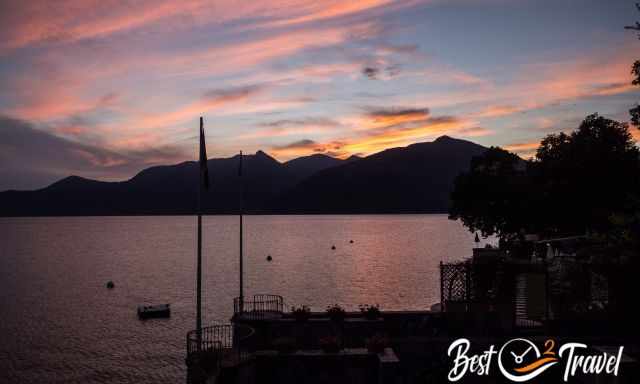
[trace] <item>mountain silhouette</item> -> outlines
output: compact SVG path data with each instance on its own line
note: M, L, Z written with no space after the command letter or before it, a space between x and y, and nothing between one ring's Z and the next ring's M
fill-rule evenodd
M358 160L361 158L357 156L352 156L345 160L335 158L322 154L313 154L315 155L306 156L290 160L284 163L284 165L297 180L300 181L313 174L322 170L334 167L341 164Z
M260 150L255 155L244 155L242 183L238 174L239 156L209 159L208 164L211 188L202 195L202 212L210 214L229 214L238 212L240 205L240 189L244 187L244 210L248 213L371 213L446 212L453 179L462 171L468 168L471 158L482 153L486 148L470 142L443 136L432 142L414 144L407 147L390 149L362 158L356 156L343 160L320 154L302 157L281 163ZM0 193L0 216L109 215L193 214L196 210L198 182L198 163L193 160L173 165L157 166L144 169L129 180L118 182L106 182L71 176L36 191L6 191Z
M388 149L357 161L330 168L316 173L281 195L275 205L278 210L295 213L401 213L424 212L446 212L449 204L449 196L455 177L462 171L468 169L472 157L482 154L486 148L471 142L443 136L432 142L418 143L402 148Z

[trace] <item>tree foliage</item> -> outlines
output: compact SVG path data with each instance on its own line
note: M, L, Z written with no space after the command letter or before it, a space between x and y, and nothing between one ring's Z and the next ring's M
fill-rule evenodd
M636 104L635 108L630 109L631 119L632 124L639 128L640 128L640 104ZM640 85L640 60L637 60L634 64L632 68L632 74L634 75L634 79L631 83L635 85Z
M479 231L485 236L496 234L504 236L518 232L522 226L526 225L527 213L526 196L528 192L529 182L525 171L526 167L525 161L514 154L497 147L491 147L481 156L472 159L469 171L458 176L455 181L451 198L450 219L459 219L472 231Z
M639 154L628 128L625 124L594 114L589 116L582 122L577 130L568 135L564 134L550 135L543 139L537 151L535 160L531 164L529 173L542 194L544 206L538 209L546 215L541 220L550 228L562 233L580 233L609 230L610 224L610 216L615 213L624 211L624 202L638 191L638 158Z
M636 104L636 106L629 111L631 116L631 123L640 129L640 104ZM640 85L640 60L638 60L633 64L631 73L634 77L632 84L636 85ZM628 26L624 28L639 31L638 36L640 40L640 22L636 22L634 26ZM636 7L640 12L640 3L636 3Z
M502 237L511 237L527 232L531 232L554 236L590 233L605 233L613 228L612 217L628 212L629 202L640 196L639 179L639 154L626 124L615 121L594 114L587 117L574 132L550 135L543 139L538 148L534 159L526 161L500 148L491 148L483 156L474 158L469 171L460 175L456 180L452 194L451 218L458 218L472 231L480 230L485 236L496 234Z

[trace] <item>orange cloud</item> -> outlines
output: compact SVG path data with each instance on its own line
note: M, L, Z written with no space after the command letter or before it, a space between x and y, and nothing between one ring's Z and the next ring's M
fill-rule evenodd
M387 126L406 123L411 123L423 121L429 118L430 113L428 108L419 108L397 109L392 108L390 109L375 109L370 111L367 116L373 126Z
M562 102L600 96L608 96L628 92L634 89L631 83L632 78L629 67L634 60L633 49L623 48L609 54L603 53L589 55L582 58L563 61L531 65L525 70L526 76L516 80L513 84L502 92L503 97L519 101L518 107L523 110L540 108Z
M504 146L504 149L516 153L522 157L529 158L534 157L536 152L539 145L539 141L532 141L534 142L529 142L515 143Z
M339 157L347 157L353 154L371 154L391 147L408 145L415 142L437 137L444 134L466 136L479 136L491 134L491 131L477 126L473 121L446 116L438 117L431 116L427 108L402 108L378 109L368 108L365 114L342 124L355 126L355 136L320 142L308 139L302 140L286 145L273 147L274 155L284 159L315 153L324 153Z
M497 105L488 107L476 115L476 117L485 118L501 117L516 113L521 111L521 109L517 107L509 105Z
M375 130L371 133L363 137L349 141L342 148L349 153L363 153L370 154L387 148L393 146L402 146L410 144L414 142L436 137L445 134L453 134L466 128L469 128L472 123L468 121L450 117L434 117L406 127L395 126L379 130Z

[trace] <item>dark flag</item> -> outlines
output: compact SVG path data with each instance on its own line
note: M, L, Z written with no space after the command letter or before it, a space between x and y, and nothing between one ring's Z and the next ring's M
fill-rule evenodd
M207 160L205 138L203 124L203 119L204 118L200 117L200 152L199 156L200 176L200 184L203 189L207 190L209 187L209 182Z

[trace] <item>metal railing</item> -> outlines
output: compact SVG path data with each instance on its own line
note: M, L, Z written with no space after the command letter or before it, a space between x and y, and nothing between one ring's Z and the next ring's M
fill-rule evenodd
M222 324L205 327L200 330L193 330L187 333L186 341L187 343L187 356L186 361L191 372L195 372L201 376L205 374L211 375L217 373L224 362L230 365L238 364L246 360L254 350L253 345L253 337L255 330L248 326L240 324Z
M233 347L233 326L229 324L223 325L216 325L202 328L200 333L196 330L189 331L187 334L187 358L198 352L220 352L226 348L228 349Z
M262 319L271 314L282 314L284 311L284 301L282 296L266 294L258 294L253 296L252 300L242 299L237 296L234 300L234 315L240 315L244 318L255 319Z

